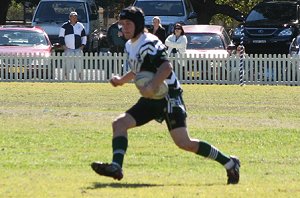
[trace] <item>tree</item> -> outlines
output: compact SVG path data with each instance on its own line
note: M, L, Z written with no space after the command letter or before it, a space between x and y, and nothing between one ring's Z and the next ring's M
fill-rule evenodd
M191 1L196 13L198 14L197 20L198 22L198 24L209 24L213 16L217 14L222 14L230 17L233 18L238 21L242 21L243 19L243 13L231 6L227 4L218 4L217 5L216 0L191 0Z
M2 0L2 2L0 8L0 25L2 25L6 24L6 17L9 6L11 2L11 0Z

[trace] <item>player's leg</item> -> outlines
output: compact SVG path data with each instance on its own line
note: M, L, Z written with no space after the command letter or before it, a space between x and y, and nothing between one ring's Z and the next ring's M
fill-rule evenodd
M136 122L134 118L129 114L127 113L123 113L114 120L112 124L113 132L112 149L113 147L113 156L112 163L118 164L121 168L123 165L124 156L125 154L128 146L128 142L127 137L128 137L127 133L128 129L132 128L136 126Z
M113 138L112 142L113 152L113 156L112 163L94 162L91 165L92 169L97 173L100 175L111 177L115 179L120 180L123 178L123 173L122 168L124 157L125 154L128 146L127 134L127 130L130 128L134 127L136 122L134 118L129 114L127 113L123 113L113 121L112 125L113 131Z
M215 147L206 142L195 139L190 138L187 128L186 123L186 112L183 100L179 95L178 97L174 98L168 103L168 111L165 116L165 119L172 138L175 143L178 147L187 151L193 152L201 156L215 160L221 164L226 168L228 177L228 184L234 184L238 183L239 179L239 170L240 164L239 160L235 157L231 157L226 155L220 151Z
M227 182L229 184L237 184L239 181L239 173L240 163L238 158L228 156L217 149L217 148L206 142L195 139L191 139L188 134L187 128L185 127L179 127L181 128L177 128L170 131L171 136L173 140L178 147L187 151L193 152L201 156L214 160L218 162L224 166L227 172L228 179Z
M123 114L122 114L114 120L112 124L113 132L113 138L112 142L113 152L113 158L112 163L93 162L91 165L93 170L97 173L101 175L111 177L119 180L123 178L123 174L122 167L125 154L128 146L127 133L128 129L132 128L136 126L140 126L148 122L154 118L154 114L152 112L153 108L151 108L151 100L143 98L141 98L136 104Z
M215 147L204 141L201 141L197 139L191 139L188 134L187 128L185 127L179 127L181 128L176 128L171 130L170 133L173 140L178 147L184 150L196 153L197 154L204 157L215 160L220 163L220 164L225 165L229 162L230 162L230 157L226 155L221 152Z

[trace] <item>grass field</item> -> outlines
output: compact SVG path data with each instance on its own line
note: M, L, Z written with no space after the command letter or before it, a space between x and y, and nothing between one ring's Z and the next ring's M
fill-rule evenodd
M32 197L36 198L47 197L114 197L143 198L154 197L158 198L219 197L300 197L300 88L287 86L253 86L183 85L185 102L188 110L188 119L189 131L192 137L206 140L226 153L239 156L242 164L240 183L236 185L226 185L226 173L224 168L217 163L183 151L177 148L172 141L164 124L152 122L144 126L129 131L129 145L125 159L123 180L117 181L96 175L89 166L93 160L111 162L111 121L135 102L139 95L132 83L121 88L113 88L108 84L4 83L0 83L0 197Z

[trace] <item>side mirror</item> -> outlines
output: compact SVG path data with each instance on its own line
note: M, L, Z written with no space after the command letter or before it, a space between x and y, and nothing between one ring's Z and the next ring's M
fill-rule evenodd
M231 44L227 46L227 50L230 51L236 50L236 46L233 44Z

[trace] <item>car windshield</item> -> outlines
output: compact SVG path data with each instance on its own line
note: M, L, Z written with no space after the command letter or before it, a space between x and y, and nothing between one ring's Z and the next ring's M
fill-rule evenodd
M182 1L137 1L135 5L136 6L142 8L146 16L184 16L184 12L183 5Z
M221 35L210 33L186 33L187 39L188 40L187 49L212 49L210 50L217 49L225 49L224 45L220 36Z
M23 30L0 30L0 46L30 46L45 45L49 45L43 33L36 32Z
M87 17L85 6L85 4L81 2L77 2L59 1L51 1L47 2L41 2L38 9L35 17L34 22L48 22L61 23L67 21L69 18L69 13L72 11L76 11L78 15L78 20L83 23L87 22Z
M283 21L287 22L294 21L297 19L297 9L296 5L292 4L277 4L269 3L268 5L264 4L261 4L253 9L249 14L246 20L246 22L266 21Z

